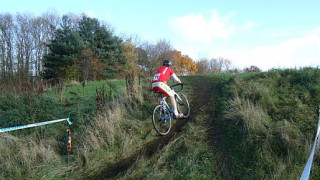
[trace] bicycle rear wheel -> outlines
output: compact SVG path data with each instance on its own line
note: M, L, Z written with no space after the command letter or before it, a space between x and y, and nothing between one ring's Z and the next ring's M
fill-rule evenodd
M171 122L172 117L167 107L165 109L163 105L159 105L157 106L156 106L153 112L153 119L152 117L153 126L156 131L159 135L167 135L170 131L172 124L172 120Z
M187 98L186 95L181 92L177 92L178 96L174 97L176 98L177 106L179 113L183 113L185 119L186 118L190 115L190 106Z

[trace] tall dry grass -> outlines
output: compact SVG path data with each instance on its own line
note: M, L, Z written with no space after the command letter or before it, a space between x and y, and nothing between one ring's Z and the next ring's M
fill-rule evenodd
M193 121L186 124L181 133L176 134L173 139L150 158L147 157L142 154L134 164L128 169L126 173L117 177L117 179L216 179L216 177L213 165L215 161L211 148L208 143L207 134L208 128L207 117L200 113Z
M39 174L41 172L46 172L52 166L60 165L62 160L58 153L58 145L57 141L51 138L47 139L43 139L37 142L36 140L23 137L16 137L11 135L7 133L2 133L0 136L0 153L1 151L0 160L1 164L0 165L0 179L40 179Z
M80 132L72 132L72 144L73 148L71 153L66 156L61 156L61 141L64 132L61 132L61 137L46 137L42 139L37 138L24 136L14 136L9 133L4 133L0 134L0 179L84 179L88 176L98 173L107 166L129 156L145 142L140 140L147 135L142 131L150 131L152 127L150 122L138 119L142 114L139 108L141 103L140 100L130 98L123 93L112 100L92 118L85 130Z
M268 179L291 179L300 175L300 172L296 171L292 172L290 168L300 168L294 163L301 157L297 157L296 149L303 146L304 141L301 138L301 133L297 127L290 122L285 120L276 122L273 122L264 109L260 106L247 99L241 98L236 94L234 98L230 102L230 108L225 117L234 123L244 127L244 131L246 135L244 135L245 139L242 143L242 147L253 151L248 153L256 153L252 155L256 158L255 166L261 168L256 171L257 175L268 174ZM303 155L307 156L308 151L303 151ZM255 149L255 151L251 150Z
M253 104L253 102L247 99L240 98L238 94L235 94L235 97L231 100L230 101L230 109L226 117L231 120L235 121L235 123L243 122L249 134L256 133L261 133L267 136L268 136L268 130L271 125L271 120L262 108L258 105Z
M306 68L299 70L277 70L253 75L245 74L234 77L229 85L225 89L230 91L232 96L228 97L228 106L225 110L224 118L229 122L227 131L229 131L230 144L236 144L241 147L236 150L232 150L236 173L236 177L244 177L244 179L294 179L300 176L311 149L311 141L315 133L317 121L317 110L319 103L319 75L320 71L317 69ZM319 166L316 164L314 172L319 172ZM244 157L248 161L243 161ZM249 172L254 170L254 174ZM320 177L318 173L315 177Z

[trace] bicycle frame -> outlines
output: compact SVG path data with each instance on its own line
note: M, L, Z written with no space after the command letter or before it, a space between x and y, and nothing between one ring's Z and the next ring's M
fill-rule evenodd
M173 117L172 113L173 115L173 110L168 104L166 101L166 99L167 97L163 95L161 95L161 99L159 104L162 105L163 105L164 110L167 106L169 108L170 116L169 118L172 118ZM178 103L177 100L179 101L183 101L182 100L179 95L180 94L177 94L173 89L174 93L174 97L176 97L176 103ZM166 114L165 116L165 120L167 120Z
M184 85L185 84L176 84L169 87L173 90L174 94L174 98L175 96L180 102L181 100L181 99L178 93L177 94L173 88L177 86L181 86L180 92L181 90L182 92Z
M160 94L160 101L158 105L154 108L152 119L154 129L156 130L159 135L166 135L169 133L172 126L172 119L174 119L174 111L172 107L166 102L167 96L163 94ZM181 91L183 88L183 84L179 84L171 86L172 92L173 90L173 95L176 102L178 113L181 109L182 110L183 114L187 114L181 118L186 118L189 116L190 110L188 101L186 97L183 93L178 90L178 92L177 92L172 88L175 86L181 85Z
M163 106L161 107L165 110L167 107L170 113L169 115L165 114L164 113L165 117L165 121L166 120L173 118L173 110L168 104L166 101L166 99L167 97L163 95L161 95L161 99L159 104Z

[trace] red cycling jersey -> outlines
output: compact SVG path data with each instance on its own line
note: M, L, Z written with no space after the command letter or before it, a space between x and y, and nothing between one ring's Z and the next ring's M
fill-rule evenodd
M157 82L163 82L167 83L167 82L172 74L174 74L174 72L172 68L171 67L163 66L159 68L156 72L156 73L153 78L152 83Z

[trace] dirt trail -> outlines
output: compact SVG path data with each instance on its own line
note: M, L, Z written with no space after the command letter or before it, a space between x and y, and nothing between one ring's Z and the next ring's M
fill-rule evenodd
M211 146L215 161L213 166L216 167L215 175L220 179L229 180L235 180L234 175L230 158L228 151L228 147L225 144L226 133L224 131L225 127L223 121L222 123L220 118L222 109L221 108L223 103L219 97L224 93L219 79L212 78L208 77L193 77L196 78L192 82L194 87L202 87L201 89L195 97L196 98L196 102L200 104L198 109L202 110L201 114L204 114L208 123L210 128L208 129L207 134L208 144Z
M191 99L191 96L188 96L188 100L190 101L191 107L191 113L190 117L186 119L181 119L177 120L177 121L172 128L169 134L165 136L160 136L158 137L154 140L145 144L142 148L138 149L135 153L128 157L120 160L120 161L107 167L99 174L94 175L87 178L88 179L96 180L97 179L108 179L114 177L115 177L122 172L126 170L137 160L139 156L143 155L148 157L150 158L164 147L172 140L173 140L176 136L181 130L184 125L194 117L196 117L191 114L195 113L192 109L197 109L191 104L199 104L197 103L193 103L193 99Z
M213 153L218 155L215 159L219 160L214 164L222 166L218 168L225 169L229 169L230 165L226 158L221 158L220 156L226 157L225 153L219 149L220 141L222 132L221 132L216 128L216 124L214 116L212 116L209 108L211 101L210 96L213 91L215 87L215 83L212 78L198 77L189 77L189 85L191 85L194 91L193 93L188 95L191 107L191 111L189 119L181 119L177 121L168 135L164 136L160 136L153 141L146 144L129 157L121 160L117 163L110 165L99 174L97 174L94 176L88 177L88 179L108 179L114 177L127 170L130 166L134 164L138 157L142 155L146 156L150 158L156 153L165 147L168 143L174 139L188 121L194 121L197 116L200 115L206 114L207 119L211 127L208 133L208 142L212 147ZM230 171L219 170L215 173L221 178L224 179L233 179Z
M143 155L149 157L149 158L168 144L175 137L177 133L179 133L184 125L187 121L189 119L184 119L177 121L177 122L175 126L174 126L169 134L165 136L160 136L153 141L149 142L142 147L133 154L127 158L121 160L117 163L110 165L104 169L101 173L91 177L88 177L88 179L96 180L99 179L108 179L116 176L122 172L126 170L137 160L139 156Z

